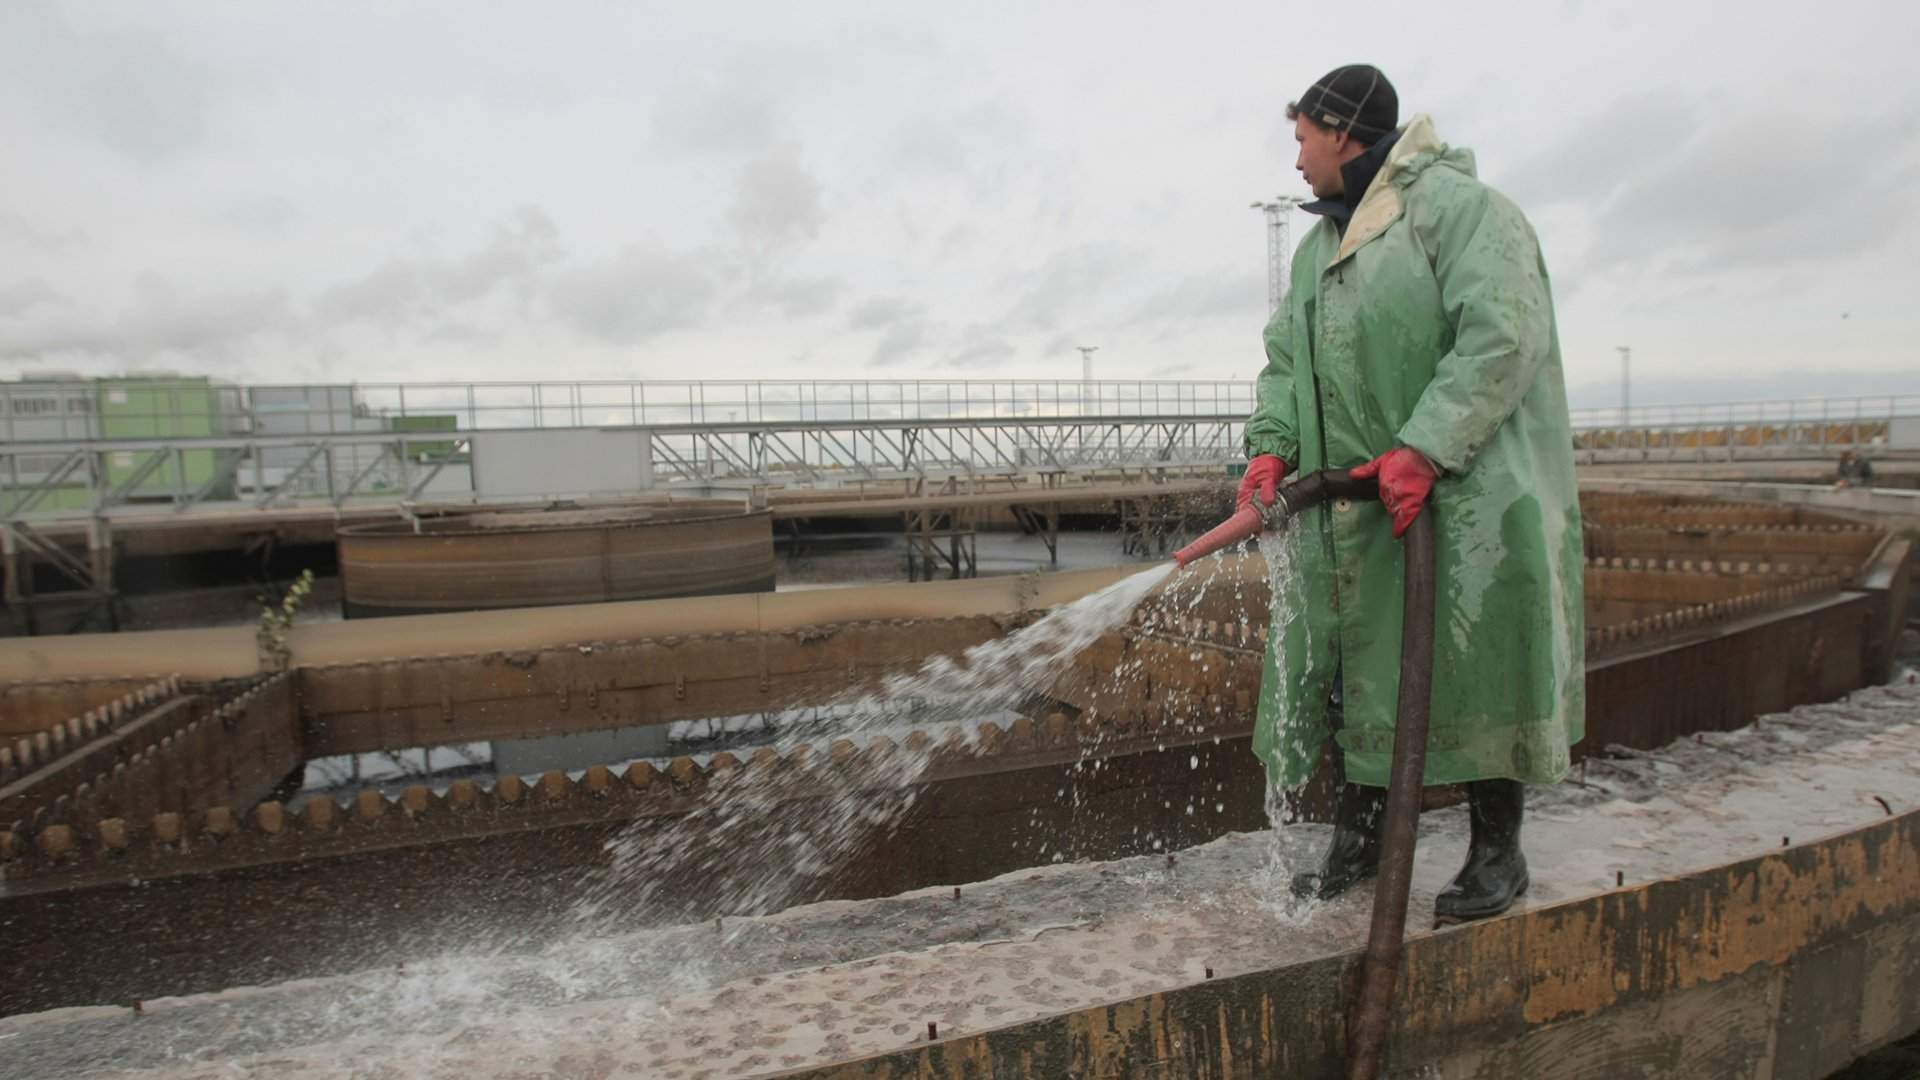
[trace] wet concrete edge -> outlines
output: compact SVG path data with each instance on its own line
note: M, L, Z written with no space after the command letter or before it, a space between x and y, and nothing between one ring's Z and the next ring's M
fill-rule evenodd
M1708 1063L1746 1075L1819 1078L1920 1028L1920 1000L1898 991L1920 962L1920 810L1850 832L1698 872L1410 938L1398 987L1389 1074L1405 1076L1446 1062L1449 1075L1510 1076L1524 1058L1528 1076L1586 1076L1612 1049L1639 1062L1686 1069ZM1199 984L978 1033L932 1041L890 1054L776 1074L782 1080L888 1080L935 1077L1142 1077L1207 1079L1248 1076L1338 1077L1344 1073L1344 1003L1364 950ZM1770 1030L1698 1023L1688 1001L1715 989L1715 1008L1770 1021ZM1570 1031L1586 1052L1537 1060L1528 1043L1565 1040Z

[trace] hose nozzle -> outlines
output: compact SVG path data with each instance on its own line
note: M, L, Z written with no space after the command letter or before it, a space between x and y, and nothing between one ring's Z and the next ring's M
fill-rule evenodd
M1275 503L1263 510L1256 500L1241 508L1230 517L1175 553L1175 561L1182 568L1199 559L1261 533L1271 524L1284 524L1286 516L1283 500L1277 497Z
M1262 507L1257 498L1190 544L1175 553L1175 561L1182 568L1199 559L1258 534L1266 529L1284 527L1289 518L1333 497L1377 499L1377 481L1372 478L1354 479L1343 469L1330 469L1307 474L1280 488L1272 504Z

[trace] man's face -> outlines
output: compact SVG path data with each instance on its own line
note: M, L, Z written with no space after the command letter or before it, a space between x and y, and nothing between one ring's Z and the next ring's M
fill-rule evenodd
M1331 198L1341 195L1345 189L1340 167L1357 154L1352 151L1356 146L1349 135L1319 126L1303 115L1296 117L1296 138L1299 148L1296 167L1317 198Z

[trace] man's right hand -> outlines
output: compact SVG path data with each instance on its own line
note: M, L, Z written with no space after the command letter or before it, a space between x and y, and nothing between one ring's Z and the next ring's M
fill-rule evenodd
M1276 455L1257 455L1250 460L1237 492L1236 510L1246 508L1257 495L1262 508L1270 506L1275 502L1279 485L1289 471L1289 465Z

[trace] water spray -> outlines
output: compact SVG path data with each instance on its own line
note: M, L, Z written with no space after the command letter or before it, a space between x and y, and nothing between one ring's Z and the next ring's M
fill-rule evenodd
M1348 1080L1371 1080L1378 1076L1390 1022L1393 990L1403 942L1424 773L1433 673L1435 580L1433 502L1429 502L1404 535L1405 572L1400 687L1386 809L1382 826L1380 867L1361 981L1350 1013L1348 1031ZM1282 529L1297 515L1332 498L1377 499L1378 487L1375 478L1354 479L1347 470L1321 470L1281 487L1271 505L1262 506L1257 498L1174 555L1180 567L1271 529Z

